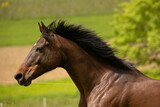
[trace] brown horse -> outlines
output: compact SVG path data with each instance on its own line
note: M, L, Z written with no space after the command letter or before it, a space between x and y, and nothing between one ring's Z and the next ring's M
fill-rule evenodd
M57 67L63 67L68 73L74 82L80 92L80 98L79 107L160 107L160 81L152 79L144 75L129 63L119 58L114 55L114 50L110 47L92 31L86 29L81 26L72 25L66 24L65 21L55 21L46 27L41 21L41 26L39 23L40 30L42 34L40 38L35 44L29 54L20 67L15 77L19 84L26 86L30 85L32 80L45 73Z

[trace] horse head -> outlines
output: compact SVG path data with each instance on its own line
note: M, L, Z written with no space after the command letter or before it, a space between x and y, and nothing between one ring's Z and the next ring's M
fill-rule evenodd
M15 76L15 78L21 86L22 85L27 86L31 84L32 80L45 73L48 71L49 71L56 68L56 67L60 66L60 65L62 61L62 53L60 49L60 43L57 41L56 34L55 34L47 27L41 21L41 26L38 22L40 30L40 31L42 34L42 35L39 40L35 43L33 47L24 61L19 68Z

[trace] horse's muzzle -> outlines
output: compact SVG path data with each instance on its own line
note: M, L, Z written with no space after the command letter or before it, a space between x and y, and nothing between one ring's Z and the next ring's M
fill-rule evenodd
M29 86L31 84L32 80L32 78L30 77L26 79L25 78L22 73L17 73L14 78L17 80L20 85Z

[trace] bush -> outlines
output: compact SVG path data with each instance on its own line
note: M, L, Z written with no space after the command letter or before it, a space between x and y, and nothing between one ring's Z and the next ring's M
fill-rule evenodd
M160 1L158 0L131 0L133 1L123 3L121 4L120 5L119 9L116 9L114 16L114 20L112 24L114 28L114 32L116 36L116 38L112 41L115 46L119 48L122 52L121 51L120 56L124 57L127 56L131 60L137 61L135 62L143 64L154 62L158 64L159 62L160 64L160 59L158 59L158 55L160 55L160 47L159 49L160 43Z

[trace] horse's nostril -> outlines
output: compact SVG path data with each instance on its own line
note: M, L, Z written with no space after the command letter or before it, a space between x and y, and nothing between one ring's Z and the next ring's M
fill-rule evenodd
M20 73L19 73L15 75L15 79L18 81L23 78L23 75Z

